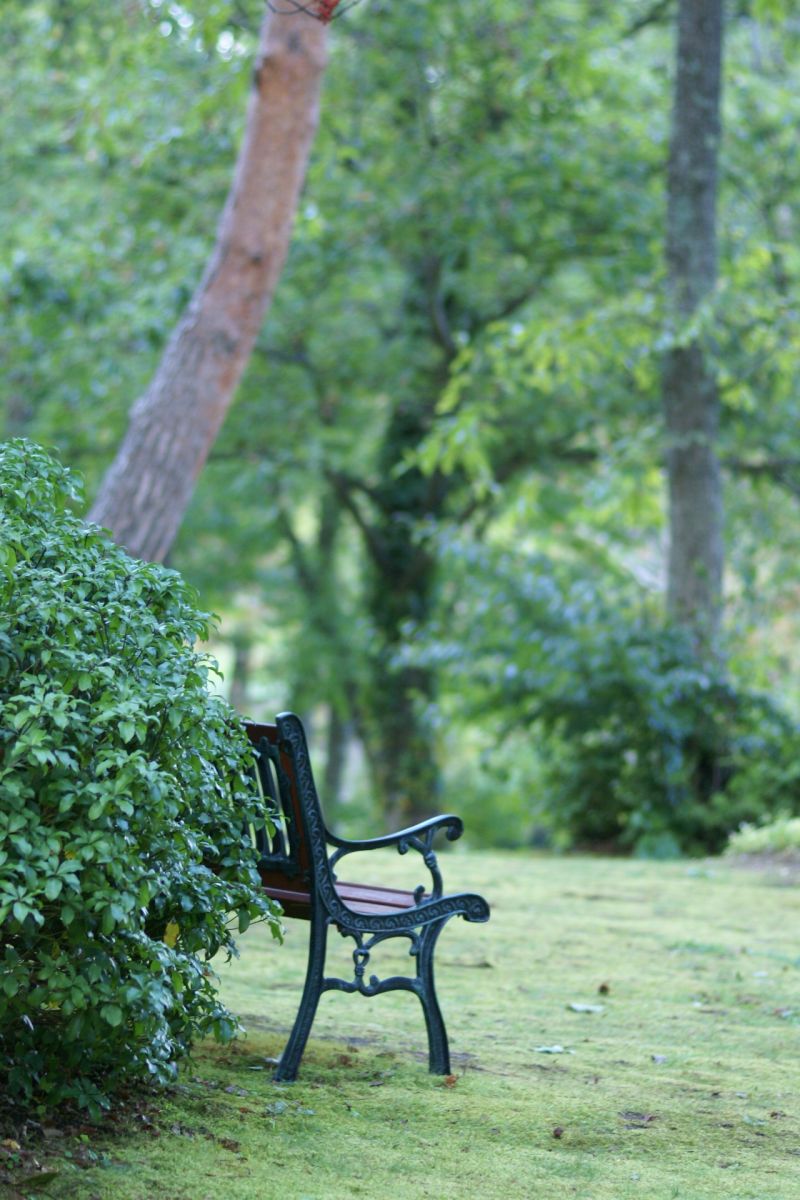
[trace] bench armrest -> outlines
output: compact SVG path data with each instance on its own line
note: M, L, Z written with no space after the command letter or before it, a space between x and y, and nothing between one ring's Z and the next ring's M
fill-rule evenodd
M429 896L434 899L442 896L442 881L437 859L432 847L434 837L439 830L444 830L448 840L454 841L463 834L463 823L458 816L447 814L429 819L397 832L371 839L355 840L340 838L326 831L327 843L337 848L328 860L332 871L340 860L347 854L395 846L402 856L412 849L420 853L432 876L433 886ZM426 891L421 885L415 892L418 904Z
M363 851L391 846L412 838L418 839L424 836L426 841L432 840L432 836L440 829L446 829L446 837L452 841L458 839L463 834L463 821L453 814L445 814L428 819L406 829L371 839L361 840L343 839L327 831L326 836L329 844L350 851Z

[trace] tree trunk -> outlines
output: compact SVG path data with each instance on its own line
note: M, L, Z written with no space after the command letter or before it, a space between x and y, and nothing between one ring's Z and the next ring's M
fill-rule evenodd
M89 518L109 528L115 540L137 557L163 561L176 535L196 480L220 428L254 344L286 258L293 219L318 118L320 86L326 59L326 30L324 24L305 13L279 15L267 10L263 23L243 139L232 185L220 222L216 244L200 284L173 333L146 393L133 405L129 427L116 458L104 479Z
M428 400L408 397L397 402L387 427L378 463L380 481L375 488L376 512L372 530L373 545L370 559L368 606L377 641L370 658L362 724L373 784L390 828L399 828L439 811L440 778L435 732L425 712L437 695L435 673L427 667L398 662L408 638L408 626L425 627L430 617L437 575L436 559L421 533L424 521L442 516L447 489L439 473L427 476L414 466L397 475L396 467L410 451L417 450L430 428L434 405ZM434 386L430 394L437 396L440 390ZM425 381L417 381L421 391Z
M719 424L719 398L715 377L708 363L702 332L687 338L681 333L714 291L717 274L716 220L718 152L721 133L720 102L723 23L723 0L679 0L677 67L668 176L667 241L668 295L677 344L668 352L664 372L664 403L667 434L667 464L669 495L668 611L672 617L690 629L699 648L712 649L717 639L721 615L724 548L722 483L716 448Z
M384 653L372 660L372 685L368 693L370 705L364 718L365 748L375 794L388 829L395 830L425 819L440 812L441 778L437 759L435 731L421 710L435 698L435 676L431 670L398 668L391 663L391 647L384 647Z
M322 799L329 821L335 821L341 801L350 739L350 725L336 706L328 703L327 710L326 743L327 749L323 779Z
M234 635L234 659L228 701L241 715L248 715L249 690L252 662L252 644L248 637L241 635Z

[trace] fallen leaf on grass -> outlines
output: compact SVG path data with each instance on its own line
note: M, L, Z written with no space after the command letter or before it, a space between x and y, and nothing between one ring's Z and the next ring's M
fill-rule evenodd
M265 1057L258 1062L251 1064L246 1064L247 1069L251 1070L260 1071L265 1069L265 1066L277 1066L280 1062L280 1058L274 1057Z
M315 1110L301 1106L296 1102L291 1103L281 1100L277 1100L266 1105L264 1111L267 1116L276 1117L288 1112L291 1115L315 1115Z
M626 1124L626 1128L647 1128L652 1127L653 1123L658 1119L655 1114L627 1111L619 1112L619 1116Z
M457 958L441 959L441 965L455 967L471 969L495 969L495 963L487 958L477 959Z
M175 1123L170 1126L169 1132L175 1136L190 1137L194 1137L196 1132L193 1128L188 1127L180 1123Z
M443 1086L450 1088L455 1087L458 1081L458 1076L450 1074L445 1076L443 1080Z
M23 1178L15 1180L13 1186L19 1194L24 1195L37 1192L42 1186L46 1187L52 1182L60 1177L60 1172L54 1171L41 1171Z

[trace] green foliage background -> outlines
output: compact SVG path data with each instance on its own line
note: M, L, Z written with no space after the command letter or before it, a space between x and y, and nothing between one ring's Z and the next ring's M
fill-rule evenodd
M606 6L591 0L464 0L457 4L362 3L333 25L320 128L285 275L231 415L202 477L172 559L224 615L222 657L250 664L240 704L256 716L291 706L314 718L318 759L328 732L364 746L379 694L409 687L419 726L429 731L443 786L484 838L510 844L535 835L658 851L715 848L739 819L796 807L798 410L797 391L800 173L793 137L800 120L799 27L784 4L728 5L720 207L720 286L698 323L722 387L727 529L727 671L702 670L662 616L665 527L660 406L660 363L666 347L696 331L668 328L662 303L664 190L673 65L673 7L634 0ZM5 361L5 431L52 443L85 473L91 495L208 255L239 139L261 0L100 4L98 0L39 0L3 14L0 96L9 174L3 185L0 351ZM426 577L415 593L378 575L371 548L389 531ZM351 768L348 788L362 794L339 818L368 806L367 788Z

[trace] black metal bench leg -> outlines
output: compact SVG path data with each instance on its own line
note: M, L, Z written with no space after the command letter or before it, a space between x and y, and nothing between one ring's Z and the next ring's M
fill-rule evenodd
M296 1080L300 1063L314 1019L322 989L328 927L324 915L315 913L310 926L308 963L302 999L290 1036L273 1077L277 1082L292 1082Z
M444 1022L435 992L433 958L436 941L447 920L442 920L424 928L420 936L417 977L419 998L422 1004L427 1029L429 1049L429 1071L435 1074L450 1075L450 1064L448 1040Z

